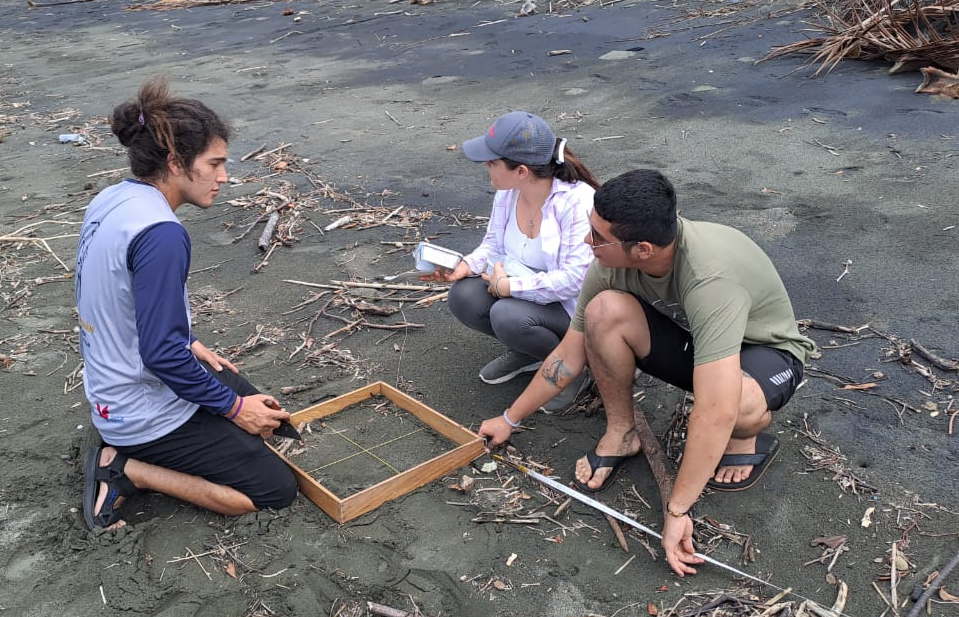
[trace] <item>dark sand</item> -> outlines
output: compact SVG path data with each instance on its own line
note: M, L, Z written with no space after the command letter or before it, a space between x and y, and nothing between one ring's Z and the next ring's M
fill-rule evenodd
M737 16L682 20L697 5L626 2L558 15L513 19L518 4L478 3L253 3L161 12L123 10L124 2L109 0L30 10L23 1L0 0L0 213L4 234L38 220L78 221L90 196L122 175L90 175L124 166L122 155L58 144L57 135L109 111L151 74L169 73L177 91L202 98L233 122L231 175L264 174L255 162L238 162L245 152L288 142L303 167L344 189L391 190L384 203L487 216L491 198L485 172L446 147L480 134L497 114L521 107L545 116L602 179L639 166L659 168L674 180L685 216L735 224L762 245L778 266L799 317L875 327L923 342L956 359L957 273L957 103L913 94L918 75L886 76L884 64L846 63L823 79L809 80L796 59L753 65L773 45L801 38L803 12L765 19L703 39ZM16 360L0 374L5 403L0 424L0 614L21 616L140 616L327 615L337 600L371 600L408 608L410 598L432 616L638 617L651 601L663 610L685 594L732 587L736 581L713 567L680 581L634 542L635 560L618 576L612 575L626 560L599 515L574 505L563 524L588 523L558 545L556 526L476 525L476 508L446 504L465 500L438 481L341 527L301 496L289 510L226 519L154 494L137 497L125 508L131 527L116 534L89 534L80 519L80 456L91 421L79 387L64 393L64 381L78 363L71 282L34 283L63 271L39 249L0 247L0 352ZM847 346L842 336L812 333L827 348L815 366L861 381L879 369L889 377L875 391L939 409L898 414L889 403L812 378L774 421L784 450L760 487L743 494L711 494L700 500L699 512L753 536L758 558L748 569L829 605L836 594L822 564L802 565L822 554L809 541L818 536L849 535L849 549L832 571L850 586L847 614L872 617L885 609L871 583L890 568L882 562L896 539L912 564L899 589L901 598L957 551L959 435L946 434L953 384L941 389L886 358L883 338ZM309 291L280 281L373 277L409 269L406 254L382 255L382 241L416 240L416 234L393 227L320 233L305 224L294 247L277 249L267 269L250 274L260 257L253 234L237 245L230 240L252 215L228 203L265 186L255 182L229 188L212 211L182 210L193 244L193 270L191 290L235 291L222 306L196 321L199 339L224 349L243 344L260 324L280 331L241 359L244 372L267 392L320 377L321 386L283 400L293 410L382 378L467 426L499 413L522 390L524 379L493 388L475 376L499 348L454 322L443 303L424 309L404 308L405 318L428 326L383 341L383 331L361 331L338 343L369 366L369 375L351 381L352 371L302 364L299 314L281 315L308 296ZM539 416L513 443L566 479L573 462L604 431L601 417ZM875 496L842 492L829 470L811 471L800 450L812 442L794 430L807 425L846 456L848 466L880 490ZM620 508L631 483L655 508L634 507L641 522L659 526L656 492L644 461L637 459L601 498ZM452 248L469 251L483 234L437 215L422 228ZM644 408L662 431L681 398L677 391L643 381ZM74 238L50 242L64 261L72 262ZM236 544L232 557L212 552L196 561L176 558ZM300 174L288 173L266 182L288 180L301 192L311 188ZM726 544L713 556L737 564L740 548ZM321 318L313 332L318 338L344 324ZM45 224L43 235L72 234L74 226ZM512 584L511 590L482 589L493 576ZM306 212L319 227L340 216ZM513 482L541 502L534 486L519 478ZM954 606L934 605L934 615L957 614ZM79 110L72 120L54 120L67 107ZM837 283L844 261L851 260L850 273ZM305 11L296 23L282 10ZM859 522L874 507L869 528ZM671 35L647 39L650 29Z
M373 397L367 401L350 406L333 415L312 423L316 428L302 434L304 443L303 452L291 453L290 458L298 467L342 499L453 449L458 445L433 432L428 426L383 397Z

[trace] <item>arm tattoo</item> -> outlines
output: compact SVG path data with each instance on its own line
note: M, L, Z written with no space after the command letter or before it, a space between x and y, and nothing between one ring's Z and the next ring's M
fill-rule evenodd
M543 378L554 387L561 388L565 386L568 379L574 375L566 368L562 359L554 359L543 371ZM563 382L562 386L559 382Z

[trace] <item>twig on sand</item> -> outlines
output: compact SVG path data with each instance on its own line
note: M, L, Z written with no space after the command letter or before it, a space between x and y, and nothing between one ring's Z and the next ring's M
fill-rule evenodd
M929 599L941 586L945 578L959 563L959 553L957 553L944 568L940 571L939 576L932 581L916 602L906 617L917 617L926 605Z
M634 553L627 561L623 564L614 572L614 576L619 574L637 557ZM612 519L610 520L614 520L616 519Z
M280 215L278 211L273 211L269 216L267 223L257 242L258 247L262 252L271 249L271 240L277 225L279 221Z
M43 238L36 238L12 235L10 236L0 236L0 243L24 243L28 242L41 245L65 270L70 271L70 269L64 261L60 259L50 246L47 241L57 239L77 237L79 234L67 234Z
M304 34L300 31L293 30L270 41L270 44L273 44L292 35L299 34Z
M368 601L367 606L368 611L374 615L385 617L415 617L420 614L419 611L413 613Z
M614 534L619 545L624 552L629 553L630 552L628 544L624 534L617 520L611 516L607 514L606 518Z
M910 339L909 343L914 351L919 355L929 361L938 368L947 371L959 371L959 361L948 360L932 352L921 344L915 339Z

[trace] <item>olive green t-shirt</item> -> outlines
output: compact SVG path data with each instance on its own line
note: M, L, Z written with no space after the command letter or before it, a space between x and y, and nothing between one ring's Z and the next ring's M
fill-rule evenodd
M759 246L741 232L725 225L689 220L680 217L672 271L667 276L655 278L633 268L607 268L594 260L587 273L571 325L577 331L584 331L584 312L590 300L601 291L612 289L630 293L646 301L661 313L691 333L694 347L694 365L700 365L739 353L743 343L760 344L787 351L805 364L815 345L813 341L799 333L791 304L785 288L772 262Z

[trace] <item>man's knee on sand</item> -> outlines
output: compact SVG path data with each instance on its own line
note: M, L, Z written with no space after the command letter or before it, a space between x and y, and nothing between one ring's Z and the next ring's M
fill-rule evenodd
M298 493L298 486L296 478L292 470L278 458L276 462L264 466L260 480L260 485L249 491L247 495L259 511L266 508L275 509L282 509L291 505Z
M645 315L642 306L634 296L626 293L614 290L606 290L597 294L591 299L584 312L587 345L591 339L595 340L615 332L620 327L627 325L633 328L645 323ZM642 327L638 331L634 331L630 334L648 337L648 328Z

